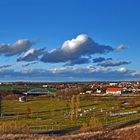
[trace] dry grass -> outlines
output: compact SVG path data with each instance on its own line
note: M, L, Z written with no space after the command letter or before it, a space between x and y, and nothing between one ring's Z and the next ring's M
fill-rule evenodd
M28 125L26 124L21 123L16 121L12 121L8 122L9 121L5 122L2 122L0 125L0 134L26 134L30 133L30 129Z
M73 135L61 137L56 138L55 140L140 140L140 130L138 130L132 129L134 130L121 131L117 130L119 131L115 130L117 131L110 131L102 132L100 131L96 132L92 132L82 133L77 135Z
M121 130L109 131L103 132L99 131L95 132L90 132L82 133L75 135L60 136L56 137L58 136L53 137L55 136L40 135L26 134L14 134L0 135L0 140L140 140L140 129L136 130L137 129L130 129L132 130L127 130L119 131Z
M7 135L3 134L5 135L0 135L0 140L51 140L54 138L47 136L38 135L28 134L5 134Z

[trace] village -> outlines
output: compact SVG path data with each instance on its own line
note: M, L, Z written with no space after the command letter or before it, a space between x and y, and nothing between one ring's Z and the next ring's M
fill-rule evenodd
M127 123L131 123L139 121L140 113L140 82L96 82L82 82L48 83L20 82L16 82L0 83L0 96L1 94L0 103L0 115L1 113L0 122L4 122L15 121L19 123L23 122L28 124L31 132L43 133L43 132L56 134L58 130L64 134L65 130L81 131L87 131L92 128L83 126L94 119L99 123L99 126L105 127L115 127L122 124Z
M80 95L81 94L85 94L102 95L120 95L127 94L132 95L139 94L140 92L140 82L131 81L127 81L123 82L124 81L116 82L101 82L95 81L93 82L68 82L48 83L43 83L31 82L33 83L28 82L24 83L25 82L12 82L0 83L0 90L4 90L2 89L8 90L8 89L12 91L12 90L16 92L17 91L19 91L20 94L43 94L47 93L51 90L52 91L64 90L69 89L78 89ZM20 90L21 89L23 90ZM23 91L25 92L22 92Z

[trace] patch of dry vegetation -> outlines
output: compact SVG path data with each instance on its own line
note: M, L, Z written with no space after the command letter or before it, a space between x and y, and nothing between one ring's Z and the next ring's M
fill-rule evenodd
M30 133L30 129L28 125L24 123L25 124L15 121L8 121L10 122L7 121L5 122L1 122L0 125L0 134L26 134Z
M103 132L101 131L91 132L81 133L76 135L75 133L75 135L59 136L58 137L56 136L39 135L27 134L14 134L0 135L0 140L140 140L140 129L130 129L128 130L116 130Z
M101 130L99 131L103 130L103 125L101 121L96 117L92 117L89 122L90 123L83 123L83 124L80 129L80 133L81 132L95 131L93 132L97 131Z
M102 131L94 132L90 132L82 133L77 135L73 135L61 137L54 139L57 140L140 140L140 129L131 129L133 130L128 130L120 131L118 130L112 131L100 132Z

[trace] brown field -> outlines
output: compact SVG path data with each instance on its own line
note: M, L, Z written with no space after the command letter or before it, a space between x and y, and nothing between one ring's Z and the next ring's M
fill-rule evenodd
M75 134L71 135L59 136L50 136L46 135L32 134L6 134L0 135L0 140L140 140L140 124L136 124L138 125L130 126L125 128L109 131L104 131L90 132Z

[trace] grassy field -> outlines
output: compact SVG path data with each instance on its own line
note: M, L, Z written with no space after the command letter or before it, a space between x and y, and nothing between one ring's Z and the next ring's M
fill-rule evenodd
M128 120L134 118L140 117L140 113L137 114L112 117L109 117L106 112L116 112L114 113L119 112L138 111L139 113L140 108L139 103L140 105L140 101L139 98L133 98L135 101L136 106L132 107L123 106L119 107L120 102L123 101L129 101L133 99L129 97L95 97L91 96L88 98L84 98L83 95L80 99L80 104L81 112L78 113L83 115L77 119L70 120L70 100L59 99L46 96L42 96L38 97L37 96L35 97L29 97L27 102L22 103L17 100L3 100L3 108L2 112L4 116L0 118L0 123L5 122L10 122L16 120L16 121L21 123L25 123L29 125L32 131L39 131L56 130L73 127L80 126L84 123L87 122L94 116L98 117L102 122L104 125L109 124L111 124L119 122ZM86 110L86 113L83 112Z
M6 90L13 91L14 90L19 91L23 92L21 91L27 91L25 92L30 91L35 91L33 92L39 91L43 92L47 91L51 92L55 92L57 90L54 88L41 88L43 87L36 88L31 86L27 86L13 85L0 85L0 90Z

